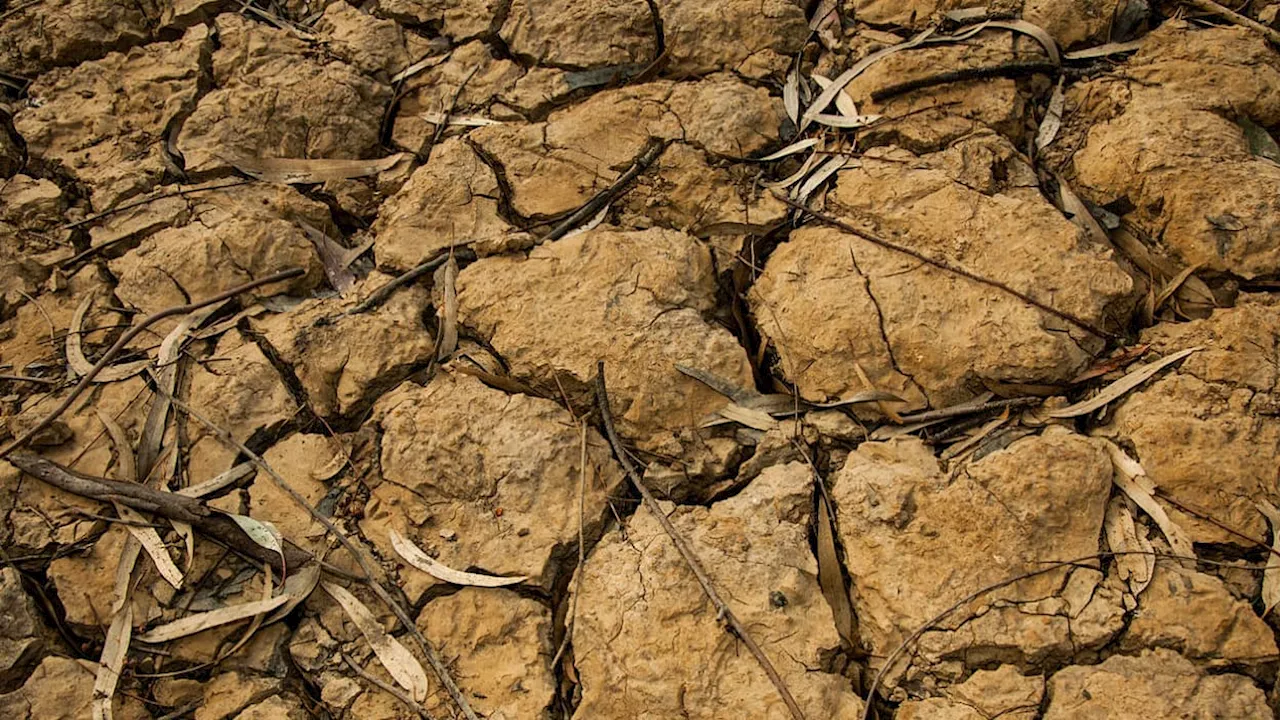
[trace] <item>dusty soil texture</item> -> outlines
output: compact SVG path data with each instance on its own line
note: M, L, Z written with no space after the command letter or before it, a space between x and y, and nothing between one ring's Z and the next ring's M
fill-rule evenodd
M1225 14L1200 0L0 0L0 719L133 719L854 720L1262 719L1280 707L1280 150L1280 3L1252 0Z

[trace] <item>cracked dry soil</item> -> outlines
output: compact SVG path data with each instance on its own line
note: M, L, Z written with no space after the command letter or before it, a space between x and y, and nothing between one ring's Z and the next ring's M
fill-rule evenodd
M287 577L182 526L49 486L0 462L0 718L331 718L336 720L466 716L326 527L271 480L266 465L352 539L480 717L505 720L795 717L741 638L729 633L652 509L629 483L593 399L597 361L605 361L610 403L626 453L806 718L1066 720L1068 718L1275 718L1280 559L1268 513L1280 517L1280 53L1256 30L1165 0L13 0L0 6L0 442L21 437L68 396L87 366L148 315L291 269L299 273L194 313L161 319L111 358L111 366L24 449L91 478L139 482L174 493L222 477L206 508L272 523L292 553L325 558L325 583L339 583L366 607L366 621L315 585L320 566L286 567ZM285 608L146 643L147 633L200 613L287 595ZM271 159L382 160L289 182L253 170ZM409 562L402 538L448 568L524 579L498 588L451 583ZM1142 366L1187 350L1186 357L1109 396L1103 390ZM182 582L171 583L147 551L130 564L150 527ZM812 104L833 78L869 59L827 108ZM1280 3L1247 2L1240 11L1270 27ZM374 649L379 624L401 648L400 665ZM404 272L421 270L391 293L379 292Z

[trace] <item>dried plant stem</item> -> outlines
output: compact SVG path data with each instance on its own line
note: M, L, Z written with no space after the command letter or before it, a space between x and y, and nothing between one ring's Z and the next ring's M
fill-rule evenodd
M629 168L615 181L610 186L593 197L550 230L546 235L538 239L538 244L559 239L587 221L626 190L632 181L645 171L659 157L666 147L666 143L660 139L651 138Z
M58 406L35 425L0 450L0 458L4 458L25 445L35 435L48 427L79 398L98 374L134 339L152 325L165 318L189 313L212 304L224 301L244 292L266 285L304 275L302 268L290 268L234 287L204 300L162 310L147 317L124 334L112 345Z
M629 458L616 431L607 395L604 361L598 361L595 385L596 400L606 434L615 455L623 467L629 480L640 494L645 505L670 538L702 589L717 611L717 619L723 619L727 624L729 631L741 640L758 662L777 690L793 719L804 720L805 716L781 677L768 658L727 604L722 600L696 554L672 523L642 480Z

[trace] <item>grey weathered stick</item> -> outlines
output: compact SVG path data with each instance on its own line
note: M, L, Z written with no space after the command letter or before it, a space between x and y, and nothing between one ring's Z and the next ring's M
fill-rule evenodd
M1248 17L1234 11L1212 0L1183 0L1183 2L1202 10L1219 16L1233 23L1253 30L1263 35L1266 39L1275 44L1280 45L1280 32Z
M204 300L163 310L148 316L120 337L106 352L57 407L32 427L0 450L0 458L4 458L25 445L34 435L48 427L75 402L98 374L135 338L156 322L165 318L189 313L200 308L234 297L239 294L266 285L304 275L305 271L301 268L291 268L259 279L242 284Z
M346 312L347 315L360 314L376 308L386 301L397 289L422 277L447 262L451 252L456 260L467 261L476 259L475 252L465 247L453 246L442 250L433 257L389 281L377 289L366 299Z
M0 374L0 381L16 381L27 382L46 385L56 385L59 383L53 380L28 376L20 375Z
M595 388L596 399L606 434L615 455L623 467L630 482L639 492L646 507L663 528L694 575L702 589L717 611L719 617L726 621L731 632L739 638L753 655L774 685L793 718L803 720L805 716L784 682L768 658L727 604L722 600L697 556L664 512L631 463L616 431L607 395L604 361L598 361Z
M364 576L359 580L366 584L392 611L420 646L441 683L467 720L479 720L453 679L438 653L432 648L403 607L390 594L377 579L369 562L347 535L338 528L330 518L320 513L272 467L261 456L254 452L224 429L194 410L186 403L166 393L163 388L157 388L157 393L165 393L172 405L203 425L222 442L244 454L299 506L324 527L347 551L357 563Z
M224 513L210 508L198 499L171 492L159 490L137 483L125 482L90 476L75 472L52 461L29 453L18 453L7 459L10 463L25 473L61 490L80 496L104 502L118 502L141 512L154 513L169 519L185 522L205 535L254 560L270 563L276 570L283 572L280 555L250 539L239 526ZM291 546L285 546L285 560L288 567L300 566L312 558L310 554Z
M917 90L947 84L979 79L1018 77L1034 74L1054 74L1060 71L1060 66L1052 62L1039 60L1015 60L998 65L958 69L894 84L871 92L872 101L878 103Z
M979 404L965 404L907 415L900 416L903 424L937 420L976 414L999 409L1028 407L1042 402L1041 398L1033 397L1017 397L992 401Z
M796 202L783 194L773 191L773 195L783 203L824 223L884 248L907 255L939 269L1003 291L1045 312L1061 319L1097 337L1109 340L1123 340L1122 336L1099 328L1086 321L1041 302L997 280L986 278L941 260L935 259L907 247L902 246L855 227L839 219Z
M650 138L640 154L623 174L607 188L596 195L554 227L544 236L538 239L539 243L554 241L562 237L592 217L626 190L632 181L647 169L659 156L666 147L666 142L658 138Z

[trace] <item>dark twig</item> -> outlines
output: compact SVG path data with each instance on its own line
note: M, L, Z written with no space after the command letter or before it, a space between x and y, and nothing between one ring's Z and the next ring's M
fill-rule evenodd
M1022 77L1035 74L1055 74L1060 71L1060 67L1052 62L1040 60L1015 60L997 65L958 69L898 83L871 92L871 100L878 103L916 90L963 81L1004 77Z
M243 179L239 179L231 182L218 185L208 184L185 188L162 194L144 197L84 218L80 220L64 225L62 229L74 229L118 213L159 200L205 191L223 189L248 184L255 181ZM64 266L71 264L100 249L106 245L101 245L85 251L64 262Z
M1007 408L1018 409L1032 406L1041 402L1041 398L1033 397L1018 397L1014 398L996 400L979 404L965 404L907 415L901 417L903 423L907 424L930 421L977 414L989 411Z
M259 455L235 438L231 434L161 388L157 387L156 392L167 398L177 408L204 426L226 445L241 452L257 467L261 470L300 507L325 528L328 533L337 540L356 562L364 576L359 580L370 588L393 613L419 645L438 678L463 715L468 720L479 720L450 674L441 657L427 641L400 602L396 601L378 579L369 561L345 533L338 528L331 519L318 511L272 467Z
M0 374L0 381L16 381L27 382L46 385L57 385L58 381L42 378L22 375Z
M541 243L557 240L585 222L623 193L634 179L645 171L661 154L666 146L666 142L658 138L650 138L640 154L628 169L610 186L593 197L550 230L547 234L537 241Z
M659 505L656 499L642 481L640 476L628 457L615 428L607 393L604 361L598 361L595 385L596 400L606 434L615 455L623 467L631 483L640 494L646 507L663 528L694 575L702 589L717 611L717 619L723 619L727 623L729 631L740 639L756 659L777 690L793 719L803 720L805 716L782 679L768 658L727 604L722 600L702 565L699 559Z
M239 285L202 301L168 308L148 316L124 334L112 345L58 406L35 425L0 450L0 458L4 458L25 445L35 435L49 426L74 403L96 377L125 347L150 326L165 318L189 313L212 304L224 301L242 293L269 284L286 280L303 275L305 271L301 268L293 268Z
M937 268L965 278L1003 291L1049 314L1059 318L1099 338L1118 341L1124 339L1120 335L1101 329L1082 319L1041 302L997 280L986 278L941 260L934 259L919 252L859 229L833 216L807 207L792 200L784 194L774 191L773 195L783 203L826 224L859 237L880 247L904 254Z
M377 289L365 300L346 312L347 315L361 314L377 307L386 302L397 289L412 282L436 269L447 262L451 252L458 261L470 261L477 258L473 250L459 246L451 246L440 251L433 257L389 281Z
M1258 548L1265 550L1269 553L1280 557L1280 551L1270 544L1256 539L1220 521L1202 509L1189 506L1171 496L1168 492L1162 488L1156 487L1156 496L1166 501L1184 513L1208 522L1221 530L1241 539Z
M398 688L382 680L354 662L346 653L340 653L341 658L345 664L359 676L373 685L396 698L407 707L414 711L422 720L432 720L430 714L416 701Z

